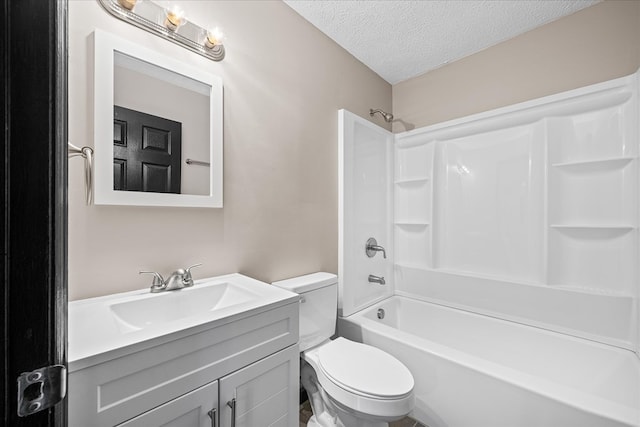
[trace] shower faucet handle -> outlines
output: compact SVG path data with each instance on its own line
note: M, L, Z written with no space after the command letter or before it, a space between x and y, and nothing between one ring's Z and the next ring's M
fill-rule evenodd
M366 251L366 255L371 258L375 256L376 252L382 252L384 258L386 259L386 253L385 249L381 246L378 245L376 239L372 237L367 240L365 249Z

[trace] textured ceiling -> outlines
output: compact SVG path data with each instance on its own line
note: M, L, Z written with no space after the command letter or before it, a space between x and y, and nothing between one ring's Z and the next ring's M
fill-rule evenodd
M539 0L535 1L517 0L472 0L454 1L432 0L415 1L337 0L284 0L286 4L390 83L394 84L474 53L542 25L599 2L598 0Z

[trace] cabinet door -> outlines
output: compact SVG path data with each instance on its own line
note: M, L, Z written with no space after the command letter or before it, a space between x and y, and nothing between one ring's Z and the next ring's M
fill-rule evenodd
M210 414L217 418L218 396L218 380L208 384L164 404L143 414L121 424L117 427L148 427L152 426L167 427L208 427L217 426L217 420L214 421L209 414L210 411L216 410Z
M299 379L299 352L296 344L220 379L220 427L298 427ZM232 402L235 402L235 421L233 417Z

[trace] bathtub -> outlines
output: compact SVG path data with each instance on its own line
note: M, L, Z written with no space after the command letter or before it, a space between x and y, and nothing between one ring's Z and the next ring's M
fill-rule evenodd
M353 315L338 320L338 331L341 336L381 348L402 361L411 371L415 380L415 408L411 416L430 427L597 427L640 426L640 359L630 351L566 335L400 296L394 296ZM384 318L378 319L379 309L384 310Z

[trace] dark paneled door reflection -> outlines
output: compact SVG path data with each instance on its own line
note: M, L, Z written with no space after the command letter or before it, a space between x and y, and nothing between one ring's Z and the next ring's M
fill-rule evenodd
M182 123L117 106L114 106L114 190L155 192L160 193L180 193L181 173L181 133Z

